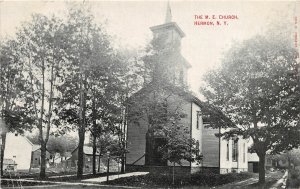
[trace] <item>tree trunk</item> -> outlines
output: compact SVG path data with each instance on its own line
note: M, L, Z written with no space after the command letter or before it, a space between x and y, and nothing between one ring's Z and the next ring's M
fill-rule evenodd
M173 162L173 166L172 175L172 184L175 185L175 169L174 171L175 167L175 162Z
M121 173L125 173L125 153L123 153L121 159Z
M96 116L97 112L96 114L96 107L95 92L93 92L93 96L92 109L92 115L93 129L91 133L92 133L93 141L93 152L92 157L93 155L93 160L92 165L93 175L96 175L96 153L97 149L96 144L97 137L96 132L96 126L97 128L96 119L97 119Z
M124 151L126 148L126 134L127 118L127 107L125 104L124 115L123 120L122 137L121 139L123 151L121 159L121 173L125 173L126 157L126 153ZM128 99L128 95L126 92L126 102Z
M6 132L3 132L1 135L2 142L1 149L1 161L0 159L1 163L1 178L3 175L3 169L4 155L5 150L6 136Z
M97 152L96 143L96 136L93 135L93 162L92 167L93 171L93 175L96 175L96 150Z
M101 157L99 152L99 159L98 168L98 172L100 172L100 168L101 164L100 165L101 161Z
M259 183L261 184L265 183L265 154L258 154L259 158Z
M41 157L40 174L40 178L43 179L46 177L46 167L45 163L46 155L46 144L43 137L43 118L44 114L45 94L45 65L44 61L42 61L43 65L42 63L42 86L41 103L40 114L38 126L39 132L39 139L41 146Z
M51 123L52 112L53 94L54 76L54 64L52 63L51 73L50 86L50 96L48 102L49 102L48 111L47 121L45 138L43 141L43 127L40 128L40 137L42 141L41 142L41 165L40 176L41 178L45 178L46 176L46 156L47 150L46 148L49 138ZM44 75L43 73L43 96L44 94ZM43 115L41 115L41 120L43 117ZM42 99L44 99L43 97ZM43 106L42 107L43 109Z
M78 153L77 174L77 178L81 179L83 174L84 160L84 155L83 148L84 146L85 132L84 128L79 128L78 131L79 136Z
M287 157L288 161L288 169L291 169L292 168L291 163L291 159L289 153L288 155L288 159Z
M85 115L86 108L85 91L84 91L86 87L85 86L83 80L84 80L82 75L80 75L80 98L79 117L79 125L78 132L79 136L78 153L78 161L77 174L77 178L81 179L83 174L84 162L84 151L83 151L85 136L85 130L86 126ZM80 68L80 72L82 73L82 68Z
M43 179L46 177L46 144L47 143L43 142L41 144L41 158L40 173L40 178Z

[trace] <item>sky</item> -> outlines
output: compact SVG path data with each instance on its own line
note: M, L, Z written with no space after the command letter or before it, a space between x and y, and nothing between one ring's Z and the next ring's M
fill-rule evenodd
M199 88L203 83L202 77L208 70L213 69L219 66L224 55L234 41L238 42L248 39L257 34L262 34L267 28L268 23L273 22L278 22L284 26L285 23L291 21L296 1L189 1L169 1L172 13L172 21L176 22L186 35L182 40L182 54L190 63L192 67L189 71L188 76L189 84L195 93L199 93ZM149 27L157 25L163 24L165 18L167 6L167 1L91 1L85 0L85 4L89 4L97 22L101 23L106 21L108 32L113 35L116 43L123 47L130 49L141 49L152 39L152 34ZM7 37L13 37L17 27L21 25L22 22L30 20L31 13L40 13L48 15L54 14L64 16L66 9L66 1L60 1L56 0L48 1L2 1L0 3L0 34L2 38ZM215 25L195 25L194 21L212 21ZM222 19L227 15L233 15L239 19ZM226 25L222 24L224 20L228 23ZM211 19L205 19L206 14ZM218 20L222 25L216 25ZM212 20L213 15L218 19ZM194 19L196 14L198 19ZM203 18L199 19L201 14Z

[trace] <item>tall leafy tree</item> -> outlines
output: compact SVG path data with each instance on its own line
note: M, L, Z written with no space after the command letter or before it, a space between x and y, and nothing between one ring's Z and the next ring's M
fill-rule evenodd
M68 61L63 66L66 71L63 74L63 81L59 89L62 95L58 102L58 108L57 110L60 120L55 123L59 125L64 119L70 126L78 131L79 140L78 149L78 166L77 174L78 178L81 178L83 173L83 147L85 138L86 126L86 120L87 114L86 110L87 102L87 91L88 89L87 78L89 74L88 66L90 62L91 47L90 43L91 39L90 36L94 30L92 23L92 15L87 15L84 9L73 7L69 9L66 25L66 31L69 35L68 46L66 50L68 55Z
M67 52L68 54L68 61L64 66L65 71L63 76L64 80L60 88L62 95L59 101L59 107L57 110L60 118L68 123L78 132L79 139L78 150L78 165L77 176L82 178L83 168L83 148L86 131L90 131L94 140L93 145L94 158L93 159L93 173L96 173L95 161L96 147L96 139L101 133L102 126L113 125L119 120L120 105L118 102L118 91L120 84L120 73L122 67L116 53L111 46L111 39L107 34L102 25L95 24L94 18L90 13L89 8L85 6L74 6L70 8L68 18L66 23L69 36Z
M3 161L5 149L6 133L9 132L15 132L22 133L26 129L31 129L32 120L28 114L25 107L23 106L25 102L24 99L28 94L24 87L25 81L25 77L23 73L24 69L24 64L21 60L20 51L17 40L6 40L1 43L0 50L0 123L1 121L0 130L2 143L1 148L1 177L3 174Z
M177 111L168 114L170 120L168 126L162 128L166 142L165 144L159 147L159 151L162 152L162 158L169 161L173 166L172 177L173 175L173 185L175 182L175 164L182 165L183 160L190 162L195 162L200 164L203 157L200 151L199 146L199 142L194 139L189 137L190 133L190 128L186 127L181 118L185 116L181 111Z
M96 174L96 147L97 139L102 133L103 129L115 130L115 127L121 123L121 108L120 93L122 89L122 84L121 80L123 73L123 68L126 68L122 63L115 51L112 48L110 42L110 38L103 29L95 34L93 41L93 52L91 56L91 64L89 68L91 70L90 74L87 79L88 83L88 92L87 94L89 98L87 105L88 113L87 126L90 130L93 141L93 173Z
M24 23L17 33L17 37L20 55L20 60L24 65L24 72L22 73L26 78L26 82L24 86L26 89L25 103L23 107L26 108L26 112L29 112L34 120L33 126L36 126L39 132L39 143L41 146L41 157L40 178L46 178L46 146L49 139L51 126L53 125L53 108L55 100L58 94L56 88L61 70L60 66L66 59L64 48L66 37L62 20L54 16L48 17L40 14L32 15L32 19L30 22Z
M201 89L208 102L215 107L206 109L212 120L211 127L218 128L232 128L220 135L225 138L229 138L237 135L241 135L245 138L251 138L253 142L252 150L257 153L259 160L259 183L265 183L265 157L267 152L278 153L282 151L291 149L298 146L300 142L299 138L300 130L299 123L300 91L299 86L295 72L297 51L293 48L291 40L281 35L274 37L275 35L263 36L259 35L234 45L226 54L221 67L206 74L205 79L207 85Z

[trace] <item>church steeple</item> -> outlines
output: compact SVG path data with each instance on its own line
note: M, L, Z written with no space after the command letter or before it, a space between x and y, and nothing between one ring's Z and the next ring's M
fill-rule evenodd
M165 20L165 24L166 23L172 22L172 14L170 4L168 0L167 7Z
M187 71L191 66L187 60L182 56L181 51L181 40L185 35L181 28L175 23L177 22L172 21L172 14L170 4L168 1L166 10L165 21L163 24L151 27L150 28L153 33L153 39L154 43L161 53L165 53L166 57L161 56L159 64L161 65L159 72L163 72L156 74L167 76L169 81L174 84L180 86L185 86L187 83ZM167 54L166 51L170 51Z

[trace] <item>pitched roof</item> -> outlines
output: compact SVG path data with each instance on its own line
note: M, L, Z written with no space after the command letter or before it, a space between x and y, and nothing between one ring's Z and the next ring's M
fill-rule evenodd
M32 146L33 144L28 138L24 136L25 140L26 139Z
M33 143L32 150L33 152L40 149L42 147L40 145L34 144Z
M163 89L165 90L169 90L173 92L173 93L183 97L188 101L193 102L199 106L202 107L206 106L205 105L205 103L203 102L194 95L193 96L192 92L185 90L181 87L176 86L171 84L165 84ZM147 94L153 90L155 90L157 86L155 85L153 81L147 84L142 88L131 96L128 98L130 99L141 94L145 93Z
M218 127L221 125L226 125L226 127L235 127L235 125L221 110L214 106L206 102L201 101L200 99L195 96L192 92L185 90L181 87L176 86L169 84L163 83L164 87L156 84L155 86L154 82L150 82L150 83L146 85L141 89L135 93L128 99L129 101L136 97L140 96L138 95L148 94L152 91L157 89L157 86L162 87L163 87L163 90L168 90L175 94L176 95L178 95L182 97L189 102L192 102L199 106L202 110L204 115L204 122L214 127Z
M41 145L39 144L33 144L32 148L32 152L36 151L41 149ZM49 153L49 151L46 147L46 151L48 151Z
M87 155L92 155L93 153L93 148L89 146L86 146L86 144L83 148L83 153ZM78 149L78 145L72 152L72 154ZM96 154L97 155L99 155L99 151L97 149Z
M248 162L259 162L259 158L256 153L248 153Z
M181 37L185 37L185 33L182 30L177 24L176 22L167 22L169 23L165 23L160 25L150 27L150 29L152 32L156 32L164 29L174 29L178 32Z
M93 148L89 146L84 146L83 148L84 154L88 155L92 155L93 153ZM96 152L96 155L99 155L98 149Z

